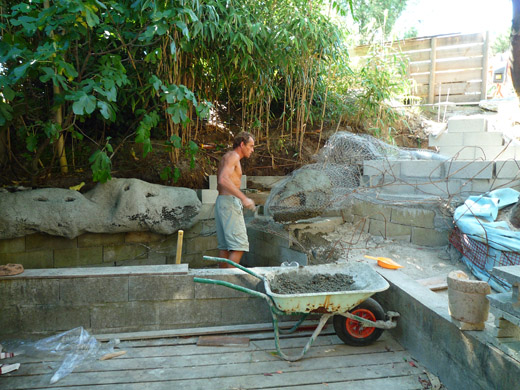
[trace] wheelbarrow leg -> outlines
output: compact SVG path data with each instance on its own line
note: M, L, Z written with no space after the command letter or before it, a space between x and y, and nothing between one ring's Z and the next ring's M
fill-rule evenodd
M272 310L273 325L275 336L275 344L278 355L285 360L290 361L297 361L301 359L310 348L313 343L320 333L324 326L328 320L333 314L324 314L320 319L319 323L317 327L310 338L300 354L295 356L290 356L281 351L279 339L279 334L278 317L276 313Z

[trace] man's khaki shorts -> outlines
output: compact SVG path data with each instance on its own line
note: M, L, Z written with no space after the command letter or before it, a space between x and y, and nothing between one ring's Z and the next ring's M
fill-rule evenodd
M243 215L243 206L241 202L237 197L230 195L218 195L215 205L215 216L218 244L218 250L237 251L249 251L249 245L245 223Z

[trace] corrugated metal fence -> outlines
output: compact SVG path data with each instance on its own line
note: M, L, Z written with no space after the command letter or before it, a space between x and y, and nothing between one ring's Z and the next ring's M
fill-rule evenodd
M486 98L488 71L489 33L446 35L397 41L391 44L392 48L401 53L409 62L408 69L409 77L416 82L411 94L421 98L423 103L452 102L477 102ZM369 51L369 46L359 46L354 49L354 56L366 56Z

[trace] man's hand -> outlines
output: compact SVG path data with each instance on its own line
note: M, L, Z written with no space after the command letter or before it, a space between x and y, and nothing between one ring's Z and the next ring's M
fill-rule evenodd
M255 209L255 204L253 200L249 198L246 198L246 199L242 201L243 206L246 208L254 211Z

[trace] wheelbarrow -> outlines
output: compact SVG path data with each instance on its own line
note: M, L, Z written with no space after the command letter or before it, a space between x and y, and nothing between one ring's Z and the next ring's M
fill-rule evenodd
M283 359L289 361L298 361L304 356L320 333L330 317L333 317L334 330L338 336L345 344L355 346L364 346L375 342L381 335L383 330L395 328L399 313L389 311L386 314L380 304L370 297L375 293L386 290L389 286L388 282L367 264L363 263L332 264L302 267L281 267L276 270L260 275L230 260L216 257L204 256L204 260L227 263L259 279L264 282L265 293L254 290L225 281L195 277L194 282L225 286L264 299L267 303L271 311L277 353ZM289 294L281 294L273 292L271 288L272 282L283 273L288 273L289 280L293 273L304 273L334 276L338 274L350 275L354 282L349 286L345 286L345 291L333 292L321 292ZM280 346L279 335L292 333L296 331L310 313L322 315L317 326L307 343L299 355L289 356L282 351ZM280 329L279 324L279 316L285 315L300 315L299 319L291 329Z

